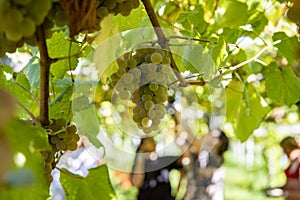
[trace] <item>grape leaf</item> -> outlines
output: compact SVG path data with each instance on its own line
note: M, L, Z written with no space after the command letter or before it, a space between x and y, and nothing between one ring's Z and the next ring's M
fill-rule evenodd
M217 43L218 44L211 43L209 47L209 52L208 52L210 56L211 56L213 61L217 67L223 62L225 57L227 54L226 48L226 44L223 38L220 38Z
M200 46L186 46L184 49L182 56L182 63L184 67L194 73L203 73L203 76L207 79L216 71L216 67L214 62L212 58L208 53L204 52L203 53L203 48Z
M96 110L94 106L89 104L90 105L86 105L85 109L79 111L74 113L74 120L77 126L80 131L80 134L82 134L86 135L91 142L97 147L103 146L102 145L97 137L97 136L99 132L99 126L97 116L96 114Z
M0 87L5 90L18 100L23 105L28 108L32 108L36 107L35 103L36 102L32 101L30 84L25 74L21 72L17 74L13 74L13 72L10 66L5 65L1 65L0 68ZM24 118L28 117L27 113L21 108L19 106L17 110L17 115L20 117L24 117ZM12 77L15 76L14 78Z
M256 128L258 128L260 124L263 120L265 116L271 109L269 106L262 106L260 98L254 91L251 85L247 85L244 89L244 87L240 81L233 79L226 89L226 117L228 122L233 122L234 132L238 139L242 141L246 141ZM248 98L246 103L244 99L244 92L248 93L247 94Z
M112 25L118 27L119 31L120 32L125 31L136 28L140 28L141 23L145 15L145 12L143 12L143 7L140 3L140 5L137 9L133 9L130 14L130 15L125 17L120 14L114 17ZM112 27L110 26L109 26L110 28Z
M39 88L40 82L40 62L39 58L35 56L36 57L31 58L27 66L27 75L31 86L36 87L34 88Z
M291 67L285 67L281 70L275 62L273 62L263 71L264 77L265 75L266 86L266 90L268 97L276 101L281 104L291 105L299 101L300 99L300 84Z
M299 46L299 44L298 40L296 36L292 37L288 37L285 32L278 32L273 34L273 41L281 40L281 42L279 44L275 45L278 49L279 53L285 57L288 61L290 63L292 63L296 58L296 52Z
M114 190L110 182L108 170L106 165L102 165L95 168L90 169L88 175L84 178L80 176L76 175L72 177L67 175L64 173L60 173L60 180L64 189L66 196L66 200L80 200L84 199L95 200L101 199L102 200L110 200L116 197Z
M14 184L9 187L5 190L1 191L0 195L0 199L46 199L49 197L48 186L46 180L44 176L43 161L44 159L39 151L44 150L50 150L51 148L48 142L47 134L44 129L32 126L22 121L14 120L5 128L5 132L9 140L10 145L14 155L14 163L13 168L10 173L9 177L6 178L9 180L13 180ZM7 182L12 184L12 181ZM13 179L11 178L16 177Z
M64 32L60 31L61 32L55 32L50 39L47 40L47 44L49 56L52 58L60 58L68 56L73 55L79 52L81 46L77 43L69 41L65 39ZM74 70L76 67L78 63L78 58L74 57L70 57L70 59L63 59L56 62L51 65L51 73L54 77L54 79L58 79L63 78L66 72L70 70Z
M73 89L72 85L69 85L50 103L49 114L50 118L53 119L63 118L67 120L68 122L72 117L72 110L71 108L72 104L71 99L73 93Z
M216 16L216 22L218 26L223 27L230 27L232 28L240 26L246 23L247 22L248 14L248 7L246 3L243 3L239 1L233 0L223 0L221 4L220 3L220 7L225 9L225 12Z
M235 120L236 118L236 113L240 106L242 102L242 97L244 89L241 82L236 79L233 79L229 84L226 89L226 115L227 121L231 122Z

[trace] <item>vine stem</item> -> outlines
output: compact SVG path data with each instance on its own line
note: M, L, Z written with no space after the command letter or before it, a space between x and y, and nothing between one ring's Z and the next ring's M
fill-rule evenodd
M48 53L44 29L42 25L41 25L37 27L36 34L38 42L38 46L40 54L40 117L40 121L43 126L47 126L49 123L49 80L50 68L51 60Z
M171 66L175 75L180 83L181 86L186 87L188 84L185 80L181 75L176 64L169 47L167 44L167 39L164 34L159 23L157 16L150 1L151 0L141 0L144 6L148 16L156 33L158 39L158 43L161 47L166 49L170 52L170 56Z

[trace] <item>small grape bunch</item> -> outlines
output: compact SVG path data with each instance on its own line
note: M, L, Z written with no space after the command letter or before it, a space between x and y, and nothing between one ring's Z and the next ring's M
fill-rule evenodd
M43 150L42 155L44 158L44 174L46 178L48 185L50 185L53 179L52 175L51 174L52 170L55 166L56 163L55 162L54 155L55 157L55 152L53 151L44 151Z
M126 16L130 15L131 11L139 7L139 0L98 0L97 5L97 12L96 10L97 18L97 23L100 24L100 23L103 19L105 17L109 14L118 15L119 13L124 16ZM100 27L97 28L100 29Z
M78 134L76 134L77 130L76 126L72 124L68 125L66 125L66 123L64 119L57 119L59 120L54 120L54 121L50 126L50 130L51 128L53 132L54 133L49 135L49 141L54 151L64 151L68 150L73 151L77 149L77 142L78 142L80 138Z

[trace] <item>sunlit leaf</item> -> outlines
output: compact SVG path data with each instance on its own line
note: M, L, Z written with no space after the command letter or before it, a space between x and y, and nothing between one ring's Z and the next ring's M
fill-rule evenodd
M234 132L238 139L242 141L246 141L256 128L258 128L260 124L263 120L266 114L270 111L270 107L266 105L262 105L260 97L254 91L254 90L250 84L245 89L243 85L239 80L233 79L226 89L226 117L228 122L232 122L234 127ZM247 103L244 97L246 91L248 98Z
M113 188L110 182L107 166L105 165L100 166L89 170L89 173L86 178L74 175L71 176L61 172L60 179L66 195L66 200L80 200L84 199L95 200L101 199L102 200L110 200L115 197L115 193Z
M263 73L265 77L266 81L266 91L268 95L268 97L274 100L280 104L292 105L300 100L300 84L291 67L285 67L281 70L276 63L271 63L264 71Z
M62 59L56 62L51 65L51 72L54 76L54 80L55 79L63 78L68 70L74 70L76 67L78 63L78 58L74 57L74 56L69 58L67 57L75 54L79 52L80 47L78 43L72 42L65 39L64 32L60 31L61 32L54 32L52 38L47 40L47 44L49 56L52 58L61 58L65 57L65 59Z
M40 151L44 150L48 150L51 148L48 142L47 134L44 129L33 126L21 121L15 120L5 129L14 157L14 165L12 170L7 178L8 184L12 185L5 190L0 192L0 199L46 199L49 195L48 186L44 175L43 162L44 158L42 156ZM17 179L12 178L16 177Z
M273 41L277 41L280 40L281 42L275 46L278 48L280 54L284 56L288 61L290 63L294 62L296 58L296 51L299 47L299 43L297 37L289 37L283 32L278 32L273 35Z

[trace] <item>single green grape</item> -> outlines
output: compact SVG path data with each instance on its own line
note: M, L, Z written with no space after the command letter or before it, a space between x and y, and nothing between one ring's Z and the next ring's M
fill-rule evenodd
M78 146L77 143L69 143L71 144L67 144L67 149L71 151L75 151L76 150Z
M53 144L57 144L60 140L60 138L56 135L52 136L50 136L50 143Z
M142 101L145 102L149 100L152 100L152 95L148 94L144 94L142 97Z
M69 134L73 134L77 132L77 129L75 125L74 124L70 124L72 125L69 125L66 129Z
M109 12L108 8L104 6L99 6L101 7L97 8L97 16L101 18L102 18L108 15L109 13Z
M149 89L154 92L155 90L156 92L159 88L159 85L155 83L150 83L149 85Z
M138 63L137 62L134 58L131 58L127 60L127 64L130 69L131 67L131 69L136 67Z
M151 126L152 122L152 120L148 117L144 117L141 121L141 125L145 128L147 128Z
M59 151L66 150L67 144L63 141L59 141L56 145L56 147Z
M146 110L150 110L154 108L154 102L150 100L149 100L144 103L144 107Z
M156 52L152 54L150 58L151 62L155 64L160 64L162 62L163 58L161 54Z

